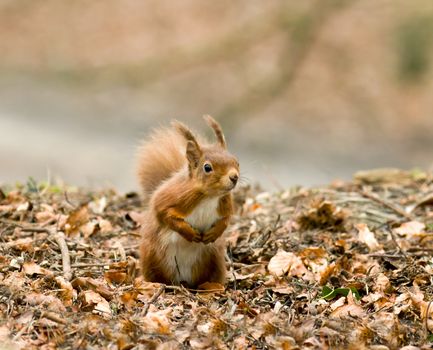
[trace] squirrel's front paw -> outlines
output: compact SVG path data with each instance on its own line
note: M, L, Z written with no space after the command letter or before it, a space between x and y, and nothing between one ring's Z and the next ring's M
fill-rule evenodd
M220 237L221 233L213 227L211 228L203 234L202 238L202 242L206 244L213 242Z
M186 232L179 232L183 238L190 242L196 242L194 243L202 242L202 237L198 231L194 230L189 230Z

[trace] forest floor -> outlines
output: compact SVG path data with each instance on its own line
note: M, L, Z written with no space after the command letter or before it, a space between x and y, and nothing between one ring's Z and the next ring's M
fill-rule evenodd
M90 190L39 184L31 180L26 185L13 187L3 186L0 191L0 349L209 349L400 349L432 348L433 338L433 174L392 170L376 170L356 174L352 182L336 182L325 188L293 188L275 194L249 188L240 189L236 195L237 213L227 233L227 254L228 282L226 286L210 283L202 285L200 290L145 282L139 277L137 253L142 209L138 193L119 194L112 190L95 192Z

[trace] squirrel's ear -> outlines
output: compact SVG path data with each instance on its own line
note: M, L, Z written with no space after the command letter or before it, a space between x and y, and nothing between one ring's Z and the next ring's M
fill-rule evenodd
M170 124L181 134L182 134L185 139L194 143L196 147L196 148L200 150L200 147L195 137L190 129L184 124L176 120L175 120Z
M203 117L208 124L214 131L216 136L219 143L222 148L226 149L227 147L224 135L222 129L220 125L214 118L209 115L204 115Z
M202 154L201 150L197 146L197 144L192 141L188 141L187 144L186 151L186 155L189 165L189 167L190 171L197 168Z

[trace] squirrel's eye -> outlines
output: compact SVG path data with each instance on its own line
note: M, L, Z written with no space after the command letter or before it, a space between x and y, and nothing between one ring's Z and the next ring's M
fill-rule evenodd
M205 163L203 167L204 171L207 173L209 173L213 170L211 165L209 163Z

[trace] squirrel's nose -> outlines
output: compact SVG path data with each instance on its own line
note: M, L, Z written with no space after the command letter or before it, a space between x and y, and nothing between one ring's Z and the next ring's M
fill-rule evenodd
M239 177L237 174L232 174L234 175L230 175L229 177L231 181L235 186L237 182Z

